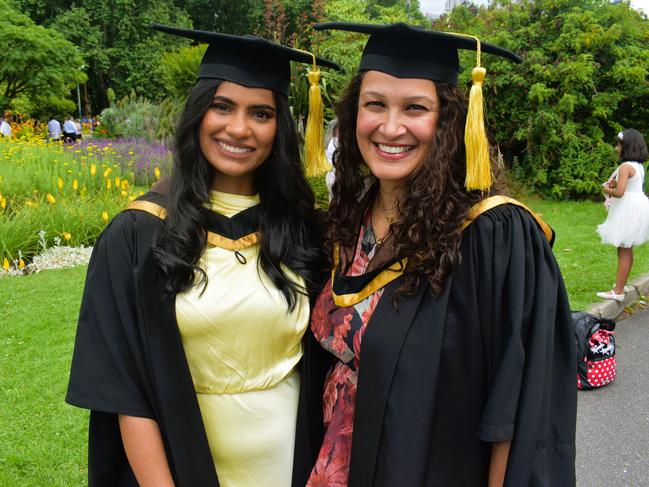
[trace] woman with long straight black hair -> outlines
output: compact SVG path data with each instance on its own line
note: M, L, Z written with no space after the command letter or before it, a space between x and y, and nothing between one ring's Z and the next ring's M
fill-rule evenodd
M310 313L309 295L316 291L324 265L320 228L312 194L302 171L296 130L288 108L289 60L308 62L316 57L256 38L154 26L161 31L209 43L196 84L189 95L177 129L175 159L171 178L134 202L113 220L98 240L90 264L80 316L67 399L70 404L90 409L89 483L101 486L304 486L321 441L320 398L324 373L313 374L313 382L299 373L308 359L310 370L318 370L318 360L304 336ZM322 60L318 64L336 67Z

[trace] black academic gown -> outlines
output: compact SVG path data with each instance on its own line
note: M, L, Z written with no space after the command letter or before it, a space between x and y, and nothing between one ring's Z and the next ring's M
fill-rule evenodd
M175 297L164 292L163 277L153 259L152 250L153 239L161 224L161 219L142 211L126 211L116 216L98 239L89 265L81 308L66 401L75 406L90 409L88 468L89 486L100 487L138 486L123 449L118 422L118 414L155 419L159 425L170 467L177 487L218 486L218 481L175 317ZM322 417L321 408L322 384L328 360L308 333L304 341L304 356L299 366L302 378L299 401L293 476L293 487L302 487L306 482L322 440ZM141 199L159 202L160 196L150 192ZM306 376L307 368L313 376Z
M415 295L401 301L397 310L392 306L392 296L402 277L388 285L368 325L362 342L351 456L350 487L487 486L491 442L512 440L504 485L513 487L530 486L562 487L575 485L576 368L574 335L567 297L560 272L547 240L530 214L514 205L502 205L482 214L464 231L461 246L462 262L449 277L439 298L432 297L428 285L422 285Z

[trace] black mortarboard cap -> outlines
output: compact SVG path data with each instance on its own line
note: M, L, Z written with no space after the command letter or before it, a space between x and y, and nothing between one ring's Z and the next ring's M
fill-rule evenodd
M493 183L487 139L484 120L484 105L482 86L487 71L481 65L481 53L485 52L507 58L515 62L523 62L520 57L506 49L482 42L475 36L464 34L434 31L401 23L382 25L334 22L314 25L315 30L341 30L362 33L370 35L362 55L358 71L380 71L399 78L419 78L446 83L456 86L458 81L459 65L458 49L476 50L476 65L472 71L473 84L470 92L465 131L465 142L467 165L465 187L469 190L489 190Z
M312 64L315 59L310 53L280 45L252 35L239 36L215 32L179 28L154 23L150 26L159 31L209 44L201 63L197 79L222 79L253 88L265 88L288 95L290 82L290 61ZM330 68L339 69L338 65L327 60L315 57L317 65Z
M288 96L291 78L290 61L312 64L308 75L309 85L309 114L305 131L305 143L304 156L307 175L318 175L327 171L329 166L325 156L323 144L323 123L324 111L319 83L321 75L318 66L341 69L336 63L320 58L309 52L283 46L252 35L239 36L214 32L178 28L152 23L152 28L166 33L209 44L199 67L198 79L220 79L233 82L251 88L265 88Z
M420 78L457 85L459 68L458 49L476 50L477 44L475 37L424 29L420 27L399 23L384 25L333 22L317 24L313 27L317 30L341 30L361 33L370 35L362 55L358 71L377 70L401 78ZM522 62L521 58L507 49L481 42L480 51L504 57L516 62Z

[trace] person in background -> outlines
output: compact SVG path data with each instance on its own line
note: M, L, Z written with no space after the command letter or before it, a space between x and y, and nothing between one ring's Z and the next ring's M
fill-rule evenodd
M0 135L3 137L10 138L12 135L12 129L10 124L5 117L0 117Z
M334 156L338 143L338 122L335 118L329 123L325 137L325 152L327 160L332 167L332 169L325 175L325 180L329 195L329 202L332 198L332 188L335 181L335 169L333 165Z
M633 247L649 241L649 201L643 191L645 171L643 164L648 158L647 146L641 133L633 128L622 131L617 135L615 149L621 163L603 186L603 192L608 198L608 214L605 222L596 227L602 243L614 245L617 249L618 263L615 283L611 291L597 292L596 296L607 300L624 301L626 283L633 264Z
M77 128L73 119L72 116L68 116L64 123L63 128L63 135L65 143L70 144L74 144L76 140L77 136Z
M76 140L80 140L79 141L82 139L82 134L83 128L81 123L79 119L75 119L75 122L74 120L76 130L75 132L76 136Z
M307 333L311 298L321 287L326 264L322 250L321 218L301 164L296 128L289 109L290 61L317 63L314 55L253 37L173 28L155 24L154 29L208 44L196 82L186 101L176 130L174 165L170 179L133 202L109 224L94 246L83 297L66 401L91 410L89 440L89 483L95 487L146 486L304 487L322 439L321 395L326 365L308 377L301 373L308 362L310 372L322 350ZM318 59L318 65L336 68L335 64Z
M326 380L324 399L325 439L308 486L390 487L457 486L541 486L566 487L575 485L576 368L574 327L560 269L550 248L555 234L541 218L522 204L498 192L491 175L496 162L489 153L482 111L481 84L486 74L479 61L484 52L521 62L511 51L481 42L473 36L436 32L404 24L380 25L332 23L313 26L316 30L333 29L370 34L358 68L337 106L339 141L335 162L336 177L325 245L333 263L332 276L315 302L311 323L312 332L336 362ZM458 85L460 48L477 51L469 103Z
M59 121L55 117L51 117L47 124L48 132L48 141L59 141L61 138L61 126Z

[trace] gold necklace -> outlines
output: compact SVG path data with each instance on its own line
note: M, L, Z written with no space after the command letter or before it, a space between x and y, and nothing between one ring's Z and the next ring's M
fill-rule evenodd
M382 218L390 225L395 221L394 217L388 215L388 210L385 208L382 196L380 191L379 190L378 198L379 202L382 212ZM394 210L397 206L398 205L396 205L389 209L389 211L390 211Z
M392 217L388 216L387 212L384 205L383 200L379 191L378 198L377 196L378 201L381 211L381 218L389 225L388 230L384 236L380 238L377 236L374 230L373 231L376 243L377 246L381 246L388 238L391 234L391 226L395 219ZM396 206L389 209L392 210L397 207Z

